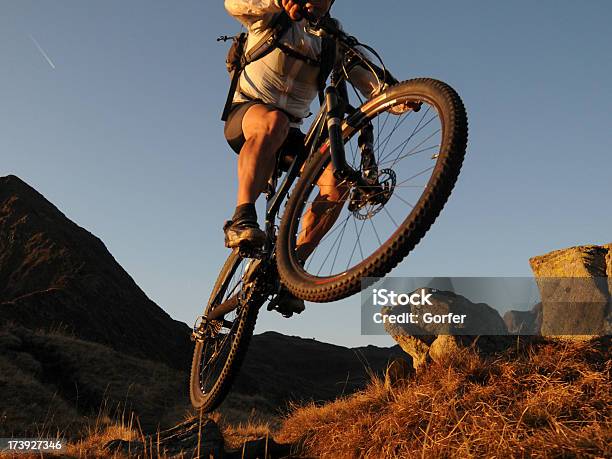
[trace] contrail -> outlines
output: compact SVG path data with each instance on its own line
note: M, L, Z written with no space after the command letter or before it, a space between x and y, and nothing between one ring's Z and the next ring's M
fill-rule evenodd
M33 36L33 35L29 34L30 38L37 48L42 55L51 67L53 69L57 68L56 67L55 65L47 54L38 42Z

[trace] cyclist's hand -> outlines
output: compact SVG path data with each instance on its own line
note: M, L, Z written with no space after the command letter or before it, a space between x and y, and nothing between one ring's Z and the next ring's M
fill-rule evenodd
M298 21L302 19L301 10L302 7L299 2L292 0L282 0L282 5L285 10L291 19L295 21Z
M303 7L307 12L316 17L321 17L328 11L331 5L331 0L310 0L305 3L303 1L289 0L282 0L283 7L292 20L297 21L302 19L301 11Z

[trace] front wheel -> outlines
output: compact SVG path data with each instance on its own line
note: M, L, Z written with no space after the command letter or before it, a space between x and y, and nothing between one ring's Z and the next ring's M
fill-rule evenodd
M333 178L328 141L310 157L288 203L280 225L276 251L279 272L282 282L294 294L308 301L323 302L339 300L360 291L362 278L383 276L392 270L417 244L435 221L451 193L459 174L467 146L468 127L466 111L460 97L450 86L437 80L421 78L399 83L363 105L343 123L342 129L347 161L371 185L370 189ZM314 244L307 237L316 239L316 248L304 251L304 247Z
M261 297L254 291L254 287L244 287L244 279L253 260L241 258L237 250L233 250L222 268L212 292L202 320L196 328L197 337L193 355L190 379L190 398L193 406L205 412L209 412L216 408L225 398L238 372L248 348L256 321L259 308L263 302ZM205 318L216 308L221 308L226 311L223 315L213 320Z

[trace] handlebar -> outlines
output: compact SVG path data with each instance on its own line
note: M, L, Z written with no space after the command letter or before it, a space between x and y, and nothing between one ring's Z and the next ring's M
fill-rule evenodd
M294 0L300 7L300 16L308 22L311 30L319 30L327 34L337 38L347 38L348 36L338 28L336 22L330 17L329 12L320 17L317 17L306 10L305 6L308 0Z
M306 28L307 32L319 36L329 36L339 41L342 47L354 49L358 44L371 51L378 59L382 63L382 68L376 65L360 53L360 59L366 62L368 68L373 71L381 81L391 84L397 83L397 81L386 69L380 57L375 50L368 46L361 43L353 36L346 33L338 26L338 22L331 17L329 12L320 17L316 17L310 13L305 8L306 0L293 0L300 5L300 15L309 22Z

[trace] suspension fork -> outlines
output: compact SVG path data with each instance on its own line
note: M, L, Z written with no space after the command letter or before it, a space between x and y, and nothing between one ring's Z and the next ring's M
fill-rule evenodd
M325 91L326 117L330 147L330 151L333 175L337 180L346 181L360 188L366 188L369 186L366 180L362 177L360 172L354 169L346 162L346 158L344 144L342 137L342 122L344 115L344 104L338 94L338 90L333 86L328 86Z
M355 178L355 172L346 161L345 151L342 136L342 122L344 115L344 107L339 98L337 88L330 86L325 89L326 121L330 146L330 152L334 178L341 180L350 180Z

